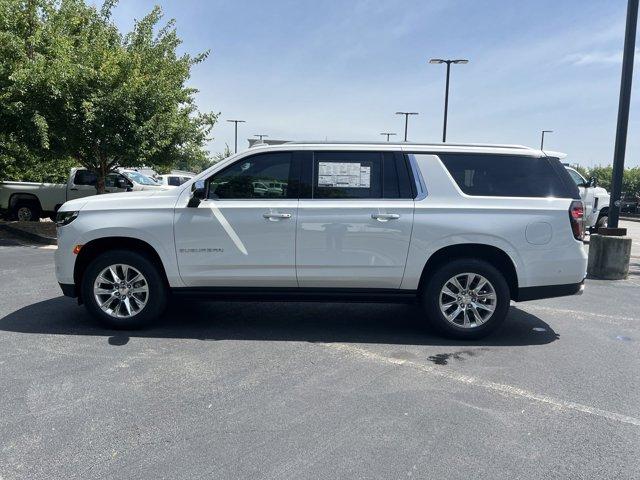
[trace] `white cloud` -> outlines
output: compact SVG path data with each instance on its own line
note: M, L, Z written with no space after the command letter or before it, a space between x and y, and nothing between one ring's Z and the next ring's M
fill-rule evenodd
M564 58L566 62L576 66L589 65L595 65L599 64L603 65L614 64L621 64L622 60L622 51L594 51L590 52L583 52L569 55ZM636 49L635 54L636 63L638 62L640 55L640 49Z

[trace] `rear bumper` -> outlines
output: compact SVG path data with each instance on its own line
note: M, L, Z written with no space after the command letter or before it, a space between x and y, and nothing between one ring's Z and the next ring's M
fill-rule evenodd
M584 279L582 282L571 284L553 285L529 287L519 288L515 299L513 300L518 302L548 298L557 297L576 295L582 295L584 288Z
M76 286L73 284L69 284L59 283L59 285L62 291L63 295L68 296L66 297L76 298L77 296Z

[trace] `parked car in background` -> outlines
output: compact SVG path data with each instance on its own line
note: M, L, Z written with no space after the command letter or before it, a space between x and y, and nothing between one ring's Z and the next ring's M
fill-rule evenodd
M381 143L293 143L253 148L219 162L180 187L162 192L136 192L69 201L62 206L57 217L58 248L55 254L57 279L65 296L78 297L92 314L111 328L133 328L155 321L166 307L170 294L209 295L219 299L314 300L416 302L423 306L426 319L444 334L464 339L479 338L498 328L507 315L511 300L522 301L581 293L588 260L583 245L583 205L576 185L558 160L530 147L439 144L429 145Z
M585 227L591 231L603 227L607 227L610 196L606 189L597 186L596 178L586 179L576 170L569 166L565 166L571 177L578 187L580 192L580 195L585 205Z
M23 221L36 221L43 217L53 217L60 206L67 201L97 194L95 173L83 168L72 168L66 184L61 184L26 182L0 182L0 211L7 218ZM165 188L150 178L134 170L122 170L108 174L105 180L105 192L112 193L131 191L156 190Z
M640 195L628 193L623 191L621 197L620 209L620 213L632 214L636 214L640 213Z
M194 177L194 174L187 172L172 172L172 173L160 175L155 175L154 179L158 181L161 185L177 187L190 180Z

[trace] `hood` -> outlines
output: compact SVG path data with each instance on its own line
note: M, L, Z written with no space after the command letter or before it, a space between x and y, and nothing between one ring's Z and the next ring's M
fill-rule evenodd
M170 193L175 197L177 192L171 190L157 189L150 190L143 190L130 192L114 193L110 193L85 197L68 201L61 206L60 211L72 211L86 209L95 209L97 210L115 208L126 208L129 206L136 206L147 199L159 195Z
M140 188L141 189L136 191L150 191L167 190L174 187L166 185L145 185L137 184Z

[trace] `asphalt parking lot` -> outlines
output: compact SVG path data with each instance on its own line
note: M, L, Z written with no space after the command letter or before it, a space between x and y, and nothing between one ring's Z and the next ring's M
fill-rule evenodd
M172 306L159 325L149 330L126 333L102 330L75 301L62 297L53 275L53 247L38 247L4 234L0 238L0 479L125 479L230 478L255 479L422 478L473 479L524 478L623 479L640 477L640 223L626 223L634 240L631 274L626 281L588 281L584 295L513 305L504 328L478 343L443 340L423 325L419 310L410 305L217 303L191 300Z

